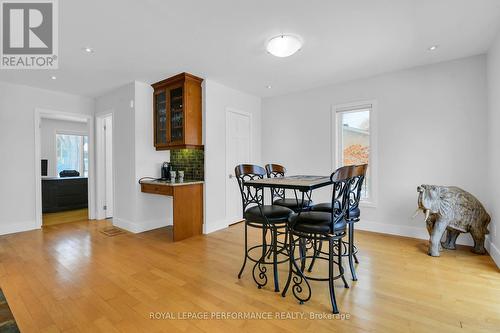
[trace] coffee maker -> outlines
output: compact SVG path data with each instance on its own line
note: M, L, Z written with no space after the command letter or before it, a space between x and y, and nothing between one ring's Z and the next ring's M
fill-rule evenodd
M164 162L161 167L161 180L170 180L171 177L170 176L171 166L169 162Z

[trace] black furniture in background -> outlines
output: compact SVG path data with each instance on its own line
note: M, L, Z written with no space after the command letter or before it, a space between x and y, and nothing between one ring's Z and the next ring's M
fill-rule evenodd
M47 176L48 174L48 160L46 159L41 159L41 176Z
M59 174L60 177L79 177L80 175L80 173L76 170L62 170Z
M88 208L88 179L85 177L67 177L63 178L55 177L50 177L46 178L42 178L42 213L49 213L77 209Z

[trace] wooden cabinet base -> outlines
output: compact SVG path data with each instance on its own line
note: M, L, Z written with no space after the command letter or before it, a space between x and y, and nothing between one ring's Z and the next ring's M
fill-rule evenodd
M203 184L193 184L195 185L177 186L174 187L173 200L173 235L174 241L182 240L193 236L202 234L203 220Z
M179 241L197 235L203 234L203 184L188 184L179 186L161 185L143 183L140 190L145 193L159 194L173 197L173 241Z

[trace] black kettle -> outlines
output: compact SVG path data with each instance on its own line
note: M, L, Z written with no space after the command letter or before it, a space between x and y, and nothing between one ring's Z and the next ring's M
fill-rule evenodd
M170 180L170 176L171 166L169 162L164 162L161 167L161 180Z

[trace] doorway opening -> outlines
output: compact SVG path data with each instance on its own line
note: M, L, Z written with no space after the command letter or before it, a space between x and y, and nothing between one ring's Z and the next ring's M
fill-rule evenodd
M91 116L47 110L35 109L35 171L36 187L35 191L36 201L36 221L38 227L93 219L94 212L93 197L93 125Z

